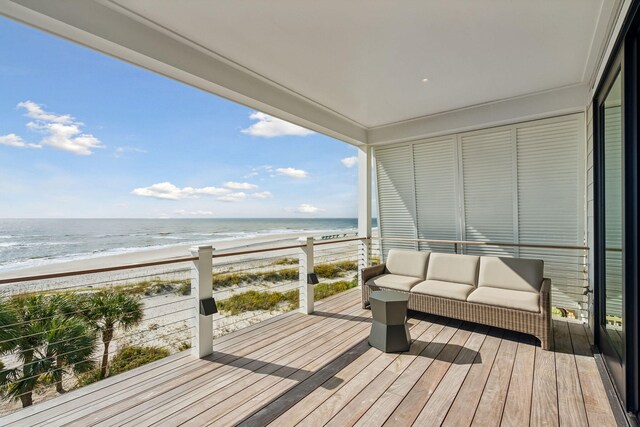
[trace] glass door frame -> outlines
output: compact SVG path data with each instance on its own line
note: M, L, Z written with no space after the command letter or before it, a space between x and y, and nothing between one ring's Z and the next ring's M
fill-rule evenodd
M606 314L606 256L607 258L605 235L605 160L604 156L605 144L604 105L617 79L621 78L621 87L625 88L624 63L622 52L620 52L609 66L606 77L603 82L594 101L593 112L593 120L595 128L594 152L594 209L595 239L594 258L595 264L596 296L594 329L596 340L610 375L621 397L626 396L626 381L625 375L626 353L623 349L620 359L616 350L603 324ZM622 248L625 255L625 247L624 234L626 229L625 225L625 167L624 163L625 155L625 95L623 89L621 98L622 112L621 116L622 174ZM623 256L622 265L622 315L623 321L622 332L624 348L626 348L628 329L626 303L627 299L625 267L627 263Z
M594 319L595 342L605 357L612 352L611 344L601 326L601 321L604 311L605 297L604 280L604 249L603 245L604 227L604 200L603 159L604 137L602 105L619 72L622 79L622 148L623 162L622 169L623 191L622 195L623 265L623 310L625 346L620 369L615 369L615 364L604 363L617 388L618 394L626 410L640 418L640 300L639 266L640 248L638 241L640 233L638 204L640 184L638 169L639 151L638 147L640 132L640 1L636 0L631 7L627 19L614 49L614 54L607 65L604 78L598 87L593 102L594 150L594 249Z

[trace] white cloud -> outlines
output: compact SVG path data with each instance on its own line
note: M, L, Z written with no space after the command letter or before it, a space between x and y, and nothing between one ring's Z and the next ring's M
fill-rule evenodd
M244 182L245 183L233 182L225 182L223 185L224 187L235 190L252 190L258 188L258 186L256 185Z
M252 199L253 198L260 199L265 199L273 197L272 193L268 191L263 191L265 192L258 192L251 194Z
M351 168L357 165L358 163L358 157L356 156L351 156L349 157L348 157L341 159L341 162L345 167L350 168Z
M195 188L189 187L180 188L169 182L163 182L154 184L148 187L136 188L130 193L138 196L149 197L168 200L176 200L188 198L196 198L201 195L216 196L224 196L229 194L230 190L224 188L212 187Z
M306 171L289 167L287 168L277 168L276 171L278 175L288 176L289 177L297 179L303 179L305 178L309 175Z
M218 196L218 200L228 202L237 202L245 200L247 197L246 193L242 192L237 192L233 193L230 193L226 195L219 197Z
M25 101L17 104L17 108L23 108L28 111L25 115L30 118L40 121L50 122L55 123L67 124L76 123L73 117L69 115L59 115L52 113L44 111L40 105L31 101Z
M147 151L143 149L135 147L132 147L125 146L121 147L116 147L114 157L119 158L123 156L125 154L130 152L133 153L147 153Z
M35 148L39 148L40 146L36 144L29 144L24 141L21 137L17 135L12 133L13 134L8 134L0 137L0 144L15 147L23 148L30 147Z
M37 144L28 144L23 141L22 138L14 134L5 135L6 140L5 145L11 145L15 147L26 147L39 148L46 145L80 155L89 155L93 153L92 149L105 147L101 141L93 135L85 133L81 130L84 124L76 120L71 115L60 115L44 111L42 106L31 101L17 103L17 108L22 108L26 110L25 116L35 120L30 122L26 125L29 130L40 133L44 135L41 141Z
M284 209L289 212L308 214L311 214L321 212L325 210L321 208L313 206L309 204L302 204L297 207L287 208Z
M203 210L188 211L184 209L180 209L173 212L178 215L189 216L208 216L213 215L213 211Z
M257 122L253 124L248 128L241 130L241 132L250 135L269 138L281 136L306 136L314 133L314 132L299 126L261 112L253 112L250 116L250 120L257 120Z

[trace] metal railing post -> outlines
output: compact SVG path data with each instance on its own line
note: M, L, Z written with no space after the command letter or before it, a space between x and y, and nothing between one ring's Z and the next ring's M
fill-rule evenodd
M299 256L299 290L300 312L306 314L311 314L314 310L314 286L310 283L310 279L309 275L314 273L314 237L304 237L299 239L304 246L301 248L301 252Z
M358 286L361 287L363 286L362 279L362 270L367 267L371 265L371 238L362 238L358 243Z
M212 260L213 250L212 246L203 246L191 250L192 254L199 258L193 262L191 285L191 293L193 298L194 318L195 325L192 340L192 355L199 358L203 358L213 353L213 322L212 315L207 315L201 314L201 301L209 299L213 297L212 281L213 268L213 264Z

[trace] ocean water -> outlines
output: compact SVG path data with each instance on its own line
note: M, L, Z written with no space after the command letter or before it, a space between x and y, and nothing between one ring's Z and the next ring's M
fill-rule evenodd
M296 232L314 232L330 234L336 231L355 233L357 225L357 219L0 219L0 272L68 260L88 258L177 245L194 244L248 238L273 234Z

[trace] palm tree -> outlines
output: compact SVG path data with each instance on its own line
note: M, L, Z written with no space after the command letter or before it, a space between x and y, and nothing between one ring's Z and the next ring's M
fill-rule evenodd
M95 336L89 326L83 319L61 315L58 311L60 307L56 304L59 300L41 295L15 296L11 301L18 327L12 340L12 348L4 350L14 353L23 365L19 367L3 370L0 381L6 395L13 399L20 399L24 408L33 404L33 391L38 384L49 384L55 381L58 391L62 390L62 379L65 373L73 372L78 373L85 372L92 368L91 356L95 348Z
M83 310L88 320L95 330L101 333L101 335L104 347L100 370L100 378L106 378L109 359L109 346L113 338L115 330L120 327L125 330L140 324L143 318L143 306L138 297L121 291L108 290L104 290L99 292L91 294L86 298Z
M3 298L0 298L0 326L0 351L0 355L14 348L14 340L18 335L17 319L15 311L11 305Z
M66 317L56 316L51 320L46 338L47 344L47 354L51 357L55 357L55 368L50 373L51 380L56 383L56 391L61 394L66 392L63 386L63 379L65 375L72 373L76 375L94 370L95 363L91 357L95 349L96 339L95 335L85 320L77 317Z
M0 300L0 325L0 355L10 352L15 347L15 339L18 335L17 320L16 314L11 305L2 297ZM3 396L5 388L5 368L4 364L0 359L0 396Z

